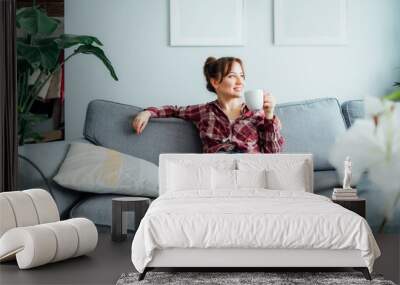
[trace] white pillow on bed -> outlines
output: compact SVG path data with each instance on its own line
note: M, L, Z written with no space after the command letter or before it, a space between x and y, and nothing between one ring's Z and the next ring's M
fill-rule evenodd
M238 169L240 170L236 170L237 178L237 184L238 188L267 188L268 183L267 176L267 172L265 169L259 170L242 170Z
M232 190L236 190L237 186L236 179L236 170L222 169L220 169L212 168L212 189L214 190L223 189L228 190L226 189Z
M212 186L213 190L217 190L221 189L228 190L226 189L235 190L239 190L242 188L267 188L267 178L265 170L228 170L218 169L212 168Z
M189 167L184 165L173 163L169 163L168 167L168 171L167 186L168 191L177 191L194 190L198 190L211 189L211 167L203 166L191 166Z
M266 169L266 174L267 188L274 190L306 191L309 187L310 183L308 173L309 164L305 161L294 158L284 158L280 157L279 159L261 160L252 159L252 160L241 159L237 161L239 170L249 170Z
M288 171L288 172L284 171L280 171L275 169L267 171L268 188L274 190L285 190L302 191L306 192L306 188L307 182L306 177L304 174L303 165L300 164Z
M190 160L186 159L175 159L167 162L166 167L167 171L166 184L166 190L169 191L202 190L212 190L212 169L219 169L230 170L235 169L236 163L234 160L219 159L211 160L206 160L194 159Z

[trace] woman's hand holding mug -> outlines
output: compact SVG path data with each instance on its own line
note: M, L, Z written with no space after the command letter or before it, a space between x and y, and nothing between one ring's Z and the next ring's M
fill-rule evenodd
M264 112L267 119L273 119L275 106L276 106L276 100L269 92L265 91L263 93L264 102L263 105Z
M261 89L254 89L256 90L252 90L246 91L244 95L246 104L250 109L254 111L263 109L266 117L268 119L272 119L274 115L274 110L276 103L276 99L268 92Z

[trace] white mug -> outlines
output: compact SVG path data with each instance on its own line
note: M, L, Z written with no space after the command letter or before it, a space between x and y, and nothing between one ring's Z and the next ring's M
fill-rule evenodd
M264 100L264 93L262 89L256 89L254 90L250 90L245 92L244 96L246 104L250 109L254 111L256 110L260 110L263 108Z

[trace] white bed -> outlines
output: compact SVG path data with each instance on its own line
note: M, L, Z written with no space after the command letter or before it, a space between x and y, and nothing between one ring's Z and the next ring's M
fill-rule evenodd
M135 235L132 246L132 261L137 270L142 273L141 280L147 270L157 267L304 267L353 267L362 270L366 278L370 278L374 261L381 253L365 219L319 195L312 194L313 184L313 168L311 154L269 154L265 155L243 154L160 154L159 175L160 197L153 202L142 221Z

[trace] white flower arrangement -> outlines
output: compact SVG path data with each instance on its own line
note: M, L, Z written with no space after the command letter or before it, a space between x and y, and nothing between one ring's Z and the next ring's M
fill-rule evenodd
M341 176L343 162L346 156L350 156L353 162L352 168L353 182L357 183L363 173L367 172L370 181L377 186L385 197L385 211L384 218L380 227L379 231L382 232L385 225L391 219L400 199L400 106L399 104L384 98L370 97L366 97L364 101L365 111L365 118L356 120L352 126L341 136L337 140L330 153L330 162L338 171Z

